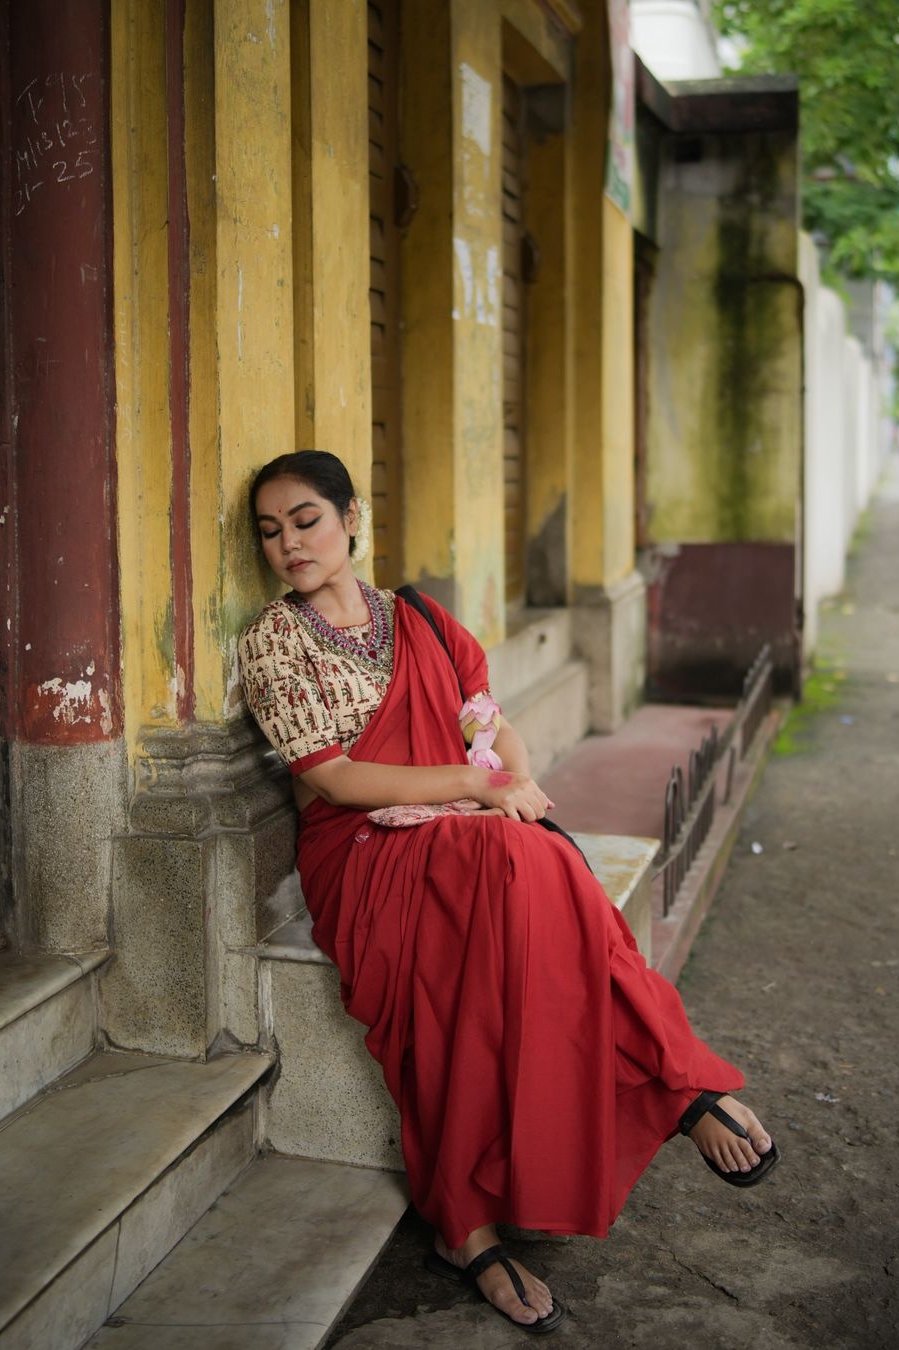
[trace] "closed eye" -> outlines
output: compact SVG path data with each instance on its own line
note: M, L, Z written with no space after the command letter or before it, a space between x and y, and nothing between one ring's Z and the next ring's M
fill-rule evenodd
M313 519L303 523L293 522L296 529L301 530L306 530L313 527L320 521L321 515ZM280 529L268 531L260 527L260 532L263 538L268 539L272 539L277 537L281 533Z

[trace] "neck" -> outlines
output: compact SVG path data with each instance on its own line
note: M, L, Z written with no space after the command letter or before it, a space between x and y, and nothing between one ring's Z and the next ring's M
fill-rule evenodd
M368 608L357 579L348 561L346 568L313 593L303 597L319 611L328 622L337 627L365 623L368 619Z

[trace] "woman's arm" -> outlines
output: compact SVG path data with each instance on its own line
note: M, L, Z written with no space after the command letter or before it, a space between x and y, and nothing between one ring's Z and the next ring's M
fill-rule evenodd
M442 766L398 766L350 760L346 755L329 759L298 776L303 785L330 804L367 809L406 804L437 804L468 797L487 807L498 808L511 818L532 821L543 816L549 803L545 795L526 773L511 771L494 771L465 764Z
M493 748L502 761L504 768L530 777L529 755L522 737L505 718L500 717L500 726L495 739Z

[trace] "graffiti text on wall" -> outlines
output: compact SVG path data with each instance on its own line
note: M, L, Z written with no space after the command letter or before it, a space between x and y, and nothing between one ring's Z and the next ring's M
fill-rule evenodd
M97 90L96 76L90 73L53 72L42 78L33 78L16 97L17 133L14 154L14 215L21 216L36 197L54 192L58 184L66 185L87 177L95 171L95 157L98 151L96 120L91 107L91 94Z

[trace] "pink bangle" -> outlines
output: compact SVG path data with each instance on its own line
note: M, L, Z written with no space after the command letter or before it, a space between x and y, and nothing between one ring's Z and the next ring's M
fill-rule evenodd
M498 731L496 720L501 714L501 709L489 693L484 692L465 702L459 714L460 723L474 722L475 728L467 755L470 765L495 770L502 769L502 760L492 748Z

